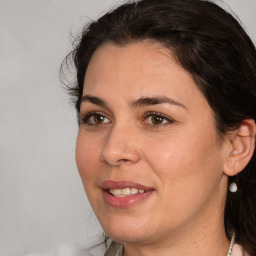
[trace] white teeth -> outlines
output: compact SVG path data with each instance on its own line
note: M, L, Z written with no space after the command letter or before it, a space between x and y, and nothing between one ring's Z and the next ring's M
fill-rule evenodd
M146 191L142 190L138 190L137 188L126 188L122 189L110 189L109 192L110 193L115 196L118 197L122 197L132 195L139 193L143 193Z
M122 195L129 195L130 193L130 188L125 188L121 190Z
M137 194L138 193L138 189L136 188L131 188L130 190L131 194Z
M110 189L109 192L114 195L117 196L121 196L122 194L122 193L121 189Z

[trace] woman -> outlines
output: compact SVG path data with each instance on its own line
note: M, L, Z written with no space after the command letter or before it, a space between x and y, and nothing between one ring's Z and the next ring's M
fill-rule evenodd
M77 84L69 89L74 99L79 119L79 131L77 140L76 157L78 169L91 205L105 232L112 242L104 255L162 255L198 255L256 255L256 158L255 154L256 114L256 54L255 47L243 29L233 17L212 2L199 0L141 0L124 4L85 27L80 41L71 55L77 70Z

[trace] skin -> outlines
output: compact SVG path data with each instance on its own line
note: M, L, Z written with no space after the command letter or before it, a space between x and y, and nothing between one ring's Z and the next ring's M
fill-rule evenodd
M90 62L85 76L83 96L92 96L101 99L105 104L84 100L81 104L81 123L77 139L76 158L78 169L91 205L105 232L113 239L124 244L125 255L179 255L227 255L229 243L224 230L224 209L227 185L227 175L223 172L231 149L229 140L220 142L214 121L213 112L208 103L189 74L176 62L170 51L153 42L139 42L121 46L106 44L96 50ZM122 209L109 206L104 200L100 186L104 180L132 181L154 189L153 193L146 199L131 207ZM134 106L133 102L143 97L167 97L177 102ZM97 112L93 116L87 117L90 112ZM161 120L158 113L165 116ZM153 122L160 119L160 123Z

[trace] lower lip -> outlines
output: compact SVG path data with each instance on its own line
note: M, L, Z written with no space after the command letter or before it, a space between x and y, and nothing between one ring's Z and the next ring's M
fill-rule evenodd
M103 190L103 194L105 202L109 205L116 208L127 208L133 206L146 199L153 193L153 190L143 193L138 193L136 194L123 197L118 197L114 196L107 191L105 190Z

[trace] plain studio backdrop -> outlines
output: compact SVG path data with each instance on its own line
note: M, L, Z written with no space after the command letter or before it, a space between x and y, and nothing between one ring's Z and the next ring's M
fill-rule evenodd
M66 242L75 242L85 245L91 242L96 242L101 231L87 201L75 164L75 145L78 128L76 121L75 111L71 105L58 79L59 67L66 54L72 49L70 42L71 38L70 34L76 35L81 29L83 24L98 17L112 6L121 1L114 0L0 0L0 171L0 256L17 256L32 252L42 252L58 244ZM225 2L238 16L255 43L256 40L256 29L255 22L256 0L226 0Z

